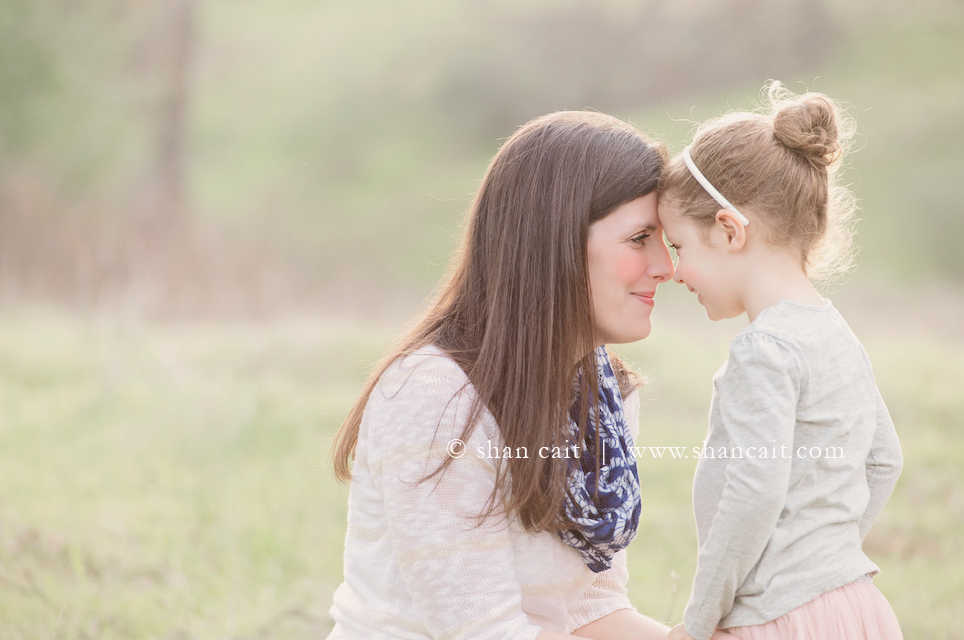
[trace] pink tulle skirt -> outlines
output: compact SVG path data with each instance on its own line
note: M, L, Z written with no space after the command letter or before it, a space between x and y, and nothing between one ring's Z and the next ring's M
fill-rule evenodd
M830 591L768 623L757 625L736 627L716 632L710 640L835 640L902 640L902 635L897 618L885 597L870 581L858 581Z

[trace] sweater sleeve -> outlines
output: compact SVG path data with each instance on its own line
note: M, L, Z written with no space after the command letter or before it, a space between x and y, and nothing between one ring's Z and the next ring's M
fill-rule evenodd
M492 495L495 484L494 461L477 453L499 446L483 423L492 419L486 411L464 446L450 443L461 437L475 397L462 370L451 359L431 355L406 371L399 370L378 391L381 395L369 418L373 443L378 454L371 473L380 478L389 537L394 555L413 606L431 637L455 640L532 640L541 628L531 625L521 606L521 587L515 575L514 558L504 510L498 508L480 524L477 519ZM424 480L450 454L455 459L443 474ZM496 506L502 496L496 494Z
M597 574L593 582L580 598L568 609L567 629L575 630L621 609L633 609L627 593L628 573L626 551L625 549L614 554L612 567Z
M734 339L725 369L715 381L718 411L714 410L712 429L725 429L731 445L722 496L705 539L700 546L692 593L684 613L684 626L695 640L706 640L714 633L720 620L731 611L736 592L760 558L783 509L788 490L792 462L791 458L760 458L755 453L763 448L792 448L800 381L800 367L793 351L786 344L767 335L751 334Z
M878 391L877 400L878 407L877 426L870 450L865 463L867 483L870 495L867 506L859 523L860 539L864 539L872 525L881 512L895 486L901 471L903 462L901 449L893 421Z

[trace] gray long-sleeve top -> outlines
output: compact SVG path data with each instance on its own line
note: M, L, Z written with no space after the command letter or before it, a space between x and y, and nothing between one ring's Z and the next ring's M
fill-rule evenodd
M683 616L686 630L695 640L707 640L715 629L766 623L826 592L880 570L861 550L862 540L889 497L903 464L895 428L878 390L867 354L838 311L828 302L824 307L784 301L762 312L731 344L728 360L715 375L708 439L703 446L694 481L694 505L699 541L698 564L691 596Z

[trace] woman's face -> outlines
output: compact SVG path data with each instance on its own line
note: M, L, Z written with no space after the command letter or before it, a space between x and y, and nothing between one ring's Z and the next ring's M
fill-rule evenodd
M654 296L658 284L672 279L674 271L657 213L657 194L654 192L622 205L607 216L590 225L587 249L590 284L594 316L594 326L597 343L628 343L647 337L651 330L651 314L654 304Z

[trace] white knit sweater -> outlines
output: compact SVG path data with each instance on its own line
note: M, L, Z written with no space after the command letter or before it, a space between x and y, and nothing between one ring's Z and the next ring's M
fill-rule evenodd
M626 595L627 574L625 551L616 554L612 569L594 575L579 554L551 533L529 533L499 510L479 526L476 519L494 489L494 455L502 453L499 429L486 410L466 444L463 456L455 460L438 481L417 482L444 461L450 441L460 437L476 393L461 368L438 348L426 347L392 364L376 385L362 418L351 481L343 583L335 592L331 614L336 624L328 640L371 639L531 640L542 629L569 632L620 609L633 608ZM639 396L634 392L625 401L625 413L634 433L638 428ZM540 452L527 451L530 459Z

